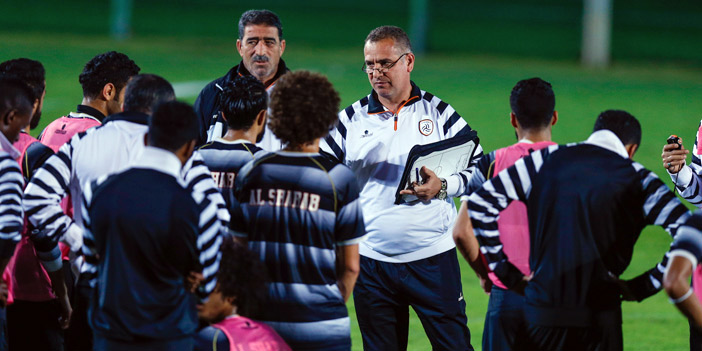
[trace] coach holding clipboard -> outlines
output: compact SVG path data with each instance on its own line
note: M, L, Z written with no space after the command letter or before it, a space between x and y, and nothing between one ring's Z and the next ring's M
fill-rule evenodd
M408 307L412 306L421 320L434 349L472 350L465 312L458 261L451 232L456 213L451 197L461 195L470 176L467 168L442 180L426 167L420 169L423 185L417 184L406 192L419 197L418 201L395 206L395 192L400 182L410 149L415 145L424 145L471 132L470 127L450 105L415 85L410 79L415 60L407 34L399 27L383 26L372 30L365 40L363 70L373 88L372 92L339 113L339 123L320 144L322 150L332 154L355 172L361 190L360 199L367 231L367 240L360 243L361 271L354 292L355 306L365 350L404 350L407 346L409 316ZM472 166L483 153L479 145L474 152Z

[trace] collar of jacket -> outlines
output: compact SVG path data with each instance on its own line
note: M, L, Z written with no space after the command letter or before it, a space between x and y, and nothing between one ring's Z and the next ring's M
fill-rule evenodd
M372 89L369 100L368 109L368 114L375 114L387 111L386 109L379 100L376 92ZM414 82L410 81L412 88L410 96L402 107L409 106L419 101L419 98L421 98L421 90Z
M232 68L227 75L227 81L231 81L237 76L252 75L245 67L242 60L238 65ZM264 83L264 87L267 89L277 81L281 76L289 71L282 57L279 62L277 71L273 78L268 81Z
M104 120L104 124L114 121L125 121L138 124L144 125L148 125L149 115L141 112L122 112L112 115L111 115Z
M77 107L76 112L81 113L87 114L95 118L99 121L102 122L105 118L106 116L100 111L90 106L84 105L77 105Z

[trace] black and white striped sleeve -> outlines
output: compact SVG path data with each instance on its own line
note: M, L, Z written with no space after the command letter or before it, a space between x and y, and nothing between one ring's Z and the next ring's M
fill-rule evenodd
M81 214L83 222L84 231L83 232L83 245L81 249L85 261L81 268L81 276L88 281L91 287L94 288L96 283L98 260L98 254L92 227L92 220L90 216L90 211L94 192L100 184L102 184L109 176L104 176L84 186L82 193L82 200Z
M502 171L486 182L468 198L468 209L475 235L479 242L481 253L486 257L489 267L509 289L522 280L523 275L508 259L504 252L502 243L499 234L497 221L501 212L514 200L526 201L532 187L532 180L540 170L547 155L558 149L558 144L548 148L533 152L530 156L518 160L513 166Z
M22 188L24 187L24 181L17 161L7 154L3 154L0 158L0 259L8 259L13 255L16 244L20 241L21 234L23 227Z
M217 208L217 217L221 223L221 228L227 228L230 219L230 215L223 197L213 180L211 173L200 153L196 150L183 168L183 177L186 189L192 192L196 192L201 193L208 198L211 202L215 204Z
M76 251L82 244L82 229L75 223L71 217L65 214L61 206L62 199L70 193L69 186L72 175L72 158L74 146L85 133L79 133L60 148L58 152L50 157L34 175L25 190L24 208L29 222L36 228L39 235L32 235L31 238L37 250L37 254L44 268L50 272L62 268L61 257L57 249L59 240L63 239Z
M652 172L646 169L638 163L633 163L636 169L645 195L645 200L643 205L643 209L647 224L658 225L662 227L675 239L679 227L690 217L690 212L660 179ZM661 289L663 276L670 257L670 250L664 256L661 262L648 271L633 279L628 283L632 292L639 301L654 294Z
M694 270L699 263L702 262L702 211L698 210L683 224L679 228L677 232L676 237L671 246L670 253L670 257L671 261L675 256L681 256L689 260Z
M452 106L440 100L436 97L432 97L432 101L437 100L439 101L436 108L440 115L438 119L441 134L447 139L465 134L472 130L468 124ZM446 178L447 184L447 196L456 197L460 196L466 192L466 188L472 176L476 164L483 156L483 151L482 147L479 143L474 151L472 160L466 168Z
M191 193L200 210L199 231L197 242L197 247L199 254L199 260L204 278L199 293L203 298L209 295L214 289L221 256L220 250L223 232L227 230L230 216L221 193L216 188L210 172L198 152L195 152L188 163L184 169L184 176L185 186Z
M353 106L350 106L339 113L339 121L335 127L331 129L328 135L320 140L320 150L335 157L340 163L345 164L346 137L347 133L347 129L342 120L349 120L349 114L353 115Z
M197 191L193 191L192 195L200 210L199 223L199 231L197 241L198 256L202 272L204 278L198 293L204 298L210 294L214 289L217 282L216 278L219 267L221 256L220 249L222 242L222 232L227 227L222 227L222 223L218 218L217 214L218 210L217 204L211 201L204 193Z
M702 131L702 122L701 122L697 132L695 142L692 151L692 160L690 164L685 166L676 174L670 174L671 179L680 192L680 195L686 200L697 207L702 209L702 165L701 156L698 151L698 143L702 142L699 138L700 134Z

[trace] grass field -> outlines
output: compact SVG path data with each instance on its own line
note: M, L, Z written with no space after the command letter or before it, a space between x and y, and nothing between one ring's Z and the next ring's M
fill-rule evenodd
M559 23L554 14L533 26L495 10L493 17L518 22L500 34L495 23L485 16L475 19L484 31L493 30L494 37L478 39L478 34L456 39L461 50L451 50L450 40L432 32L437 51L418 59L412 78L420 87L451 103L478 132L485 151L514 143L514 133L508 122L510 89L519 80L537 75L551 82L555 91L560 119L554 130L554 140L561 143L583 140L588 136L598 112L609 108L625 109L639 118L643 126L643 141L635 159L670 182L660 163L661 147L669 134L679 134L691 148L702 111L702 70L695 65L702 60L701 48L690 38L701 29L696 24L660 24L672 32L682 29L686 34L665 36L660 30L656 36L640 37L651 28L638 29L635 20L619 24L625 28L615 34L615 41L627 43L614 48L616 63L606 71L581 69L577 64L578 34L569 26L577 15L578 2L559 5L551 1L535 1L540 8L550 8L565 14ZM18 57L28 57L42 61L47 69L47 89L42 126L74 109L81 99L78 77L84 63L98 53L113 49L126 53L142 67L142 72L159 74L174 83L207 81L222 75L239 60L233 45L233 20L245 6L212 1L206 6L193 8L193 16L211 16L212 20L193 21L174 5L157 14L159 1L153 1L153 6L137 5L135 17L154 16L153 21L135 19L135 30L142 33L125 42L115 42L105 36L105 17L88 16L81 0L72 6L59 8L47 1L2 3L10 14L0 25L0 61ZM371 27L389 22L403 25L405 12L382 16L392 5L380 4L378 10L366 17L344 18L344 13L333 5L321 6L311 13L289 6L280 11L290 33L284 59L292 69L308 69L326 74L340 93L344 106L371 91L365 76L359 69L362 62L362 39ZM667 301L663 292L641 303L624 303L624 337L626 350L683 350L687 344L687 325L683 318ZM670 239L661 228L646 228L636 247L633 262L623 277L630 278L652 267L667 249ZM464 290L467 302L468 323L474 346L479 350L487 298L467 265L462 263ZM521 28L532 33L541 33L547 55L521 55L530 48L513 43L511 47L500 51L499 38L514 38ZM419 322L414 315L410 327L409 350L429 350L430 346ZM26 24L20 15L29 9L48 10L36 24ZM352 330L355 350L361 350L360 334L354 320ZM646 57L645 39L661 45ZM664 54L659 53L668 41L678 49ZM477 48L465 48L470 38L479 40ZM307 37L302 29L307 23L315 29ZM192 103L196 96L189 94L179 97ZM685 9L673 8L663 14L682 13ZM325 22L314 22L314 17L331 17ZM695 12L682 17L693 23ZM643 50L641 55L630 57L636 48ZM437 21L436 26L443 29L448 23ZM484 5L480 10L489 14L490 6ZM656 8L644 8L645 14L655 12ZM100 10L106 10L106 4L94 4ZM446 5L440 5L437 10L447 11ZM637 13L625 8L623 14ZM345 20L355 25L342 26ZM216 11L220 4L226 11ZM350 303L350 316L355 317ZM325 45L315 45L317 39Z

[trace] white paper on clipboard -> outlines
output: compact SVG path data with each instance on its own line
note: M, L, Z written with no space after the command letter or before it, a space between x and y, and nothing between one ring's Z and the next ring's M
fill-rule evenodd
M422 145L416 145L410 152L402 179L396 192L396 204L415 201L418 198L413 195L399 195L400 191L409 187L409 185L421 179L420 171L422 167L426 167L431 170L440 178L446 178L466 169L472 160L473 154L479 142L476 131L471 131L470 133L460 136L430 144Z

